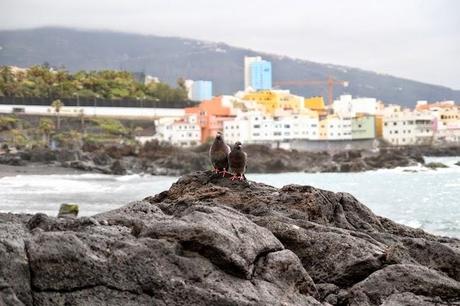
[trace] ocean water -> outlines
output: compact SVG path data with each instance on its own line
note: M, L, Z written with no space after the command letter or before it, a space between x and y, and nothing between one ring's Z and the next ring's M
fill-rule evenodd
M427 162L438 161L450 166L445 169L429 170L420 166L354 173L317 173L247 174L248 179L257 181L279 187L289 184L310 185L319 188L340 192L349 192L377 214L410 226L423 229L432 233L460 238L460 166L454 166L455 162L460 161L460 157L446 157L444 158L427 158ZM51 215L56 215L61 203L76 203L80 205L80 215L87 216L119 207L131 201L139 200L167 189L177 178L173 177L142 175L115 176L96 174L81 174L77 175L22 175L0 178L0 212L31 213L42 212Z

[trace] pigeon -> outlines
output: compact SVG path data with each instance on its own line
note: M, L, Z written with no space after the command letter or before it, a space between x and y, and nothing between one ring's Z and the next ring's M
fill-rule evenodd
M229 161L230 171L234 174L231 178L232 181L237 179L241 180L245 179L244 172L246 171L247 163L247 154L241 149L242 145L241 142L236 142L228 157Z
M209 151L209 156L214 169L213 171L218 174L222 173L223 178L228 172L229 167L228 156L230 152L230 148L224 141L222 133L218 132L214 141Z

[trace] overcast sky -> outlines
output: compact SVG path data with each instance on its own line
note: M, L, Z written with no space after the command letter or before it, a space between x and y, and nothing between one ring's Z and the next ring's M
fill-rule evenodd
M105 29L137 33L184 37L224 42L231 45L296 57L313 61L350 66L460 89L460 1L454 0L300 0L226 0L62 0L0 0L0 29L13 29L46 26L62 26L95 29Z

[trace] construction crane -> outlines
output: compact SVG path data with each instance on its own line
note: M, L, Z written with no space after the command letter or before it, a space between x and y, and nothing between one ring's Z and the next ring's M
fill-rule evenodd
M278 81L274 83L274 85L281 86L294 86L317 85L327 85L328 93L328 105L332 106L333 100L333 88L336 84L344 86L344 87L348 87L348 81L339 80L332 78L334 77L329 76L326 80L294 80Z

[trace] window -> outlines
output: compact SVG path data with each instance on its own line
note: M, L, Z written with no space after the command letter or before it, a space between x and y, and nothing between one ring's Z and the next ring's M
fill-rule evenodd
M397 124L397 122L393 122L393 125L396 126Z
M253 124L253 128L260 128L260 125L258 124L254 125Z

